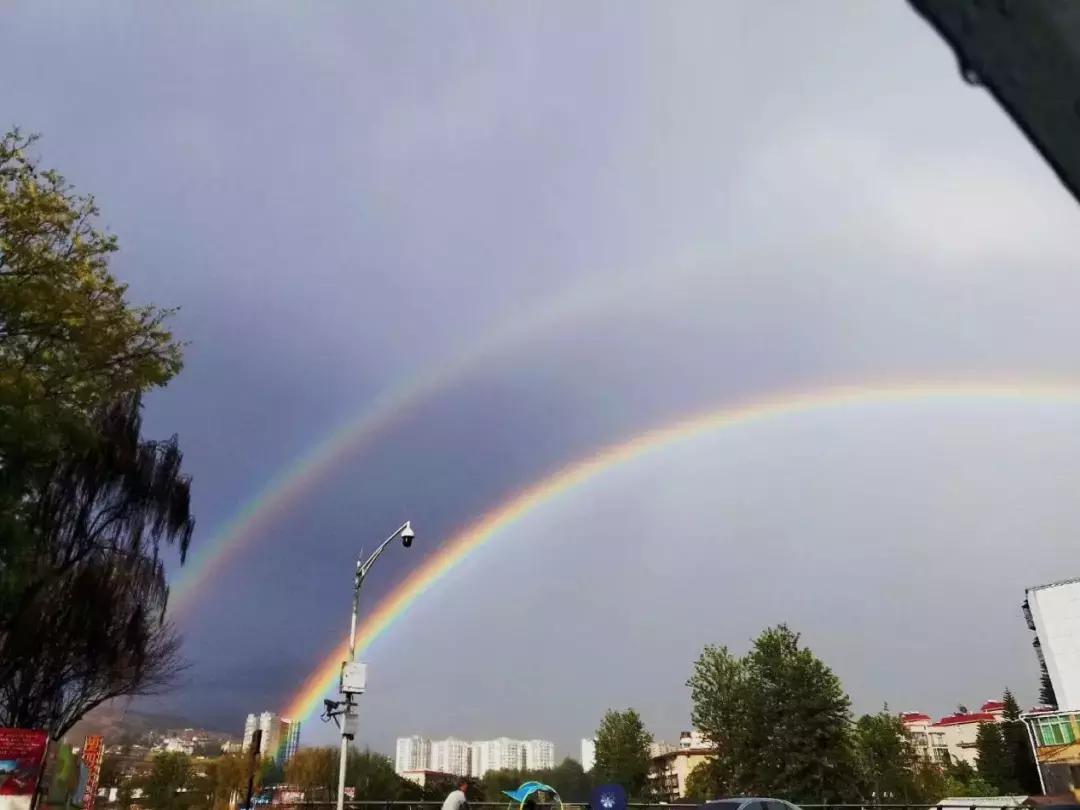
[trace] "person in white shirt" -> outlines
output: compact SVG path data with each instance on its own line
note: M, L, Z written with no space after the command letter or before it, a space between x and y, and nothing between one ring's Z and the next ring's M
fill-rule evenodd
M466 795L466 791L468 787L468 782L464 778L459 781L458 789L451 792L446 798L442 806L442 810L467 810L468 806Z

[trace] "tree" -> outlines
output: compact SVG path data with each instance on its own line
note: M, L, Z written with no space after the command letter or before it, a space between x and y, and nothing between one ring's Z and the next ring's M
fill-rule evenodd
M0 725L45 727L58 739L82 714L112 696L148 694L164 686L177 669L177 638L163 618L167 595L159 554L161 542L178 545L182 563L191 536L190 483L179 471L181 457L175 439L160 443L140 441L138 414L141 393L167 383L181 368L181 347L164 326L169 311L128 304L125 287L112 276L107 265L117 240L94 227L98 211L92 198L76 195L57 172L41 169L28 152L35 139L14 131L0 138Z
M712 774L732 794L777 796L804 803L844 801L857 793L858 771L851 725L850 701L833 672L808 649L800 646L800 637L783 624L762 632L747 655L738 659L725 647L707 646L696 663L688 684L691 690L693 723L717 746L718 758Z
M994 788L997 794L1008 794L1017 792L1018 788L1013 779L1011 763L1006 749L1001 727L996 723L980 723L976 736L977 762L977 773L979 777Z
M971 765L964 761L959 760L946 765L944 776L944 788L941 792L942 797L953 796L978 797L999 795L996 787L981 777Z
M717 760L708 760L697 764L688 776L685 787L685 795L681 798L701 804L727 793L723 772L721 771Z
M182 457L174 437L165 443L142 441L139 398L132 396L109 407L97 420L98 439L82 453L57 462L27 521L32 537L32 552L0 618L0 725L48 728L57 740L88 711L112 697L151 694L167 686L180 670L179 639L164 615L169 593L159 552L162 543L188 544L194 523L190 513L190 480L180 472Z
M1024 795L1037 795L1042 791L1038 768L1031 746L1028 730L1021 716L1019 705L1010 690L1006 687L1003 697L1004 708L1003 721L1000 726L1004 748L1009 765L1009 775L1011 783Z
M1045 661L1041 661L1041 668L1039 698L1041 705L1048 706L1057 709L1057 700L1052 681L1046 666Z
M361 751L350 750L347 761L346 776L347 783L355 788L355 800L360 801L369 801L382 800L393 801L403 798L408 783L396 774L392 761L388 757L368 749Z
M885 708L877 714L861 716L856 725L856 740L862 774L863 794L880 803L912 803L940 799L941 796L928 796L924 794L918 778L918 757L913 744L899 716L892 714Z
M210 806L215 810L227 810L232 806L234 797L243 794L248 783L250 763L249 756L241 754L225 754L208 762L206 767L208 784L207 792Z
M66 447L88 424L88 418L119 395L139 393L167 383L182 367L182 348L163 325L171 312L151 306L134 307L125 300L127 288L109 273L108 260L117 249L117 238L96 228L98 210L92 197L77 195L58 172L42 169L28 151L37 139L14 130L0 138L0 467L3 471L1 492L24 492L25 474L42 462L50 463L58 448Z
M144 777L142 785L147 803L154 810L183 810L187 805L187 798L179 792L193 784L193 775L190 758L181 753L163 753L155 756L149 773Z
M296 786L303 791L306 802L329 801L335 799L338 772L339 754L333 747L319 747L317 748L303 748L297 751L285 765L285 778L288 783Z
M578 761L568 757L553 768L532 770L505 769L491 770L486 773L480 783L478 792L469 796L477 796L488 802L499 802L504 798L502 790L514 790L526 781L537 781L557 788L562 799L567 802L584 803L588 801L593 784L593 780Z
M609 710L604 716L596 735L596 754L594 773L599 781L621 784L632 798L646 797L650 767L649 751L653 736L646 730L638 713L633 708L623 711Z

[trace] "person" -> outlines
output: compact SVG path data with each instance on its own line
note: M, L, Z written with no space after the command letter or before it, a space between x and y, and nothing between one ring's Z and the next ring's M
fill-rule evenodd
M464 778L460 778L457 789L449 793L442 806L442 810L467 810L468 804L466 796L466 792L468 788L468 781Z

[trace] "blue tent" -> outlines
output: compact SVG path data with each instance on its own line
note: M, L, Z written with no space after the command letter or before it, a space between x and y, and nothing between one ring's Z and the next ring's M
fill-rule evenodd
M514 791L503 791L504 794L518 804L519 808L523 807L528 798L534 794L540 792L547 793L552 797L553 803L557 802L561 806L562 802L557 791L551 786L535 781L529 781L522 784L519 788Z

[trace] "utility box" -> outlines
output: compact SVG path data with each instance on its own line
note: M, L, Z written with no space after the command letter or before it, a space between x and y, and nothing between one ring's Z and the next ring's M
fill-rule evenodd
M367 664L358 662L345 662L342 666L340 684L340 692L347 695L352 694L363 694L366 690L366 684Z

